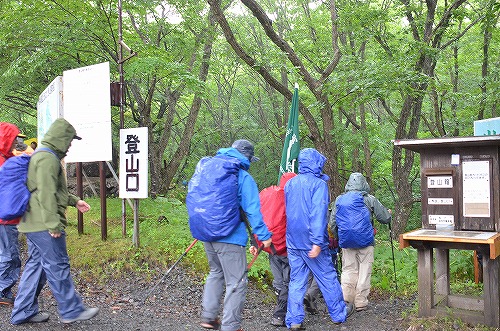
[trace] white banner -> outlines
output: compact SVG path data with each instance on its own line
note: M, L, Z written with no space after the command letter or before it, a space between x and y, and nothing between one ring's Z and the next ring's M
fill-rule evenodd
M65 159L66 162L83 162L106 161L112 160L111 110L109 62L105 62L100 64L64 71L63 76L64 113L63 117L75 127L78 136L82 137L82 140L73 140L72 145Z
M120 129L120 149L119 198L148 198L148 127L141 127L140 128L124 129Z

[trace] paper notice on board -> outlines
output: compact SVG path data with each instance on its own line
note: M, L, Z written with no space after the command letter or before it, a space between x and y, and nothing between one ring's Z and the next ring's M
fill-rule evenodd
M489 161L462 161L463 185L463 217L490 217L490 170Z

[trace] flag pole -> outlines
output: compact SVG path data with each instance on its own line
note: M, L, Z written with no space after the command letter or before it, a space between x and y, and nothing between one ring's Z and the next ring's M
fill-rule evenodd
M299 108L298 83L294 84L294 89L287 126L282 153L278 178L278 185L282 175L287 172L292 172L297 173L298 169L297 159L300 149L298 118Z

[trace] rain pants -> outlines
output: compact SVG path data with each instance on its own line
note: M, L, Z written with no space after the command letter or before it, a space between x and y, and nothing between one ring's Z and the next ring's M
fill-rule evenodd
M50 153L36 153L31 158L28 171L28 186L32 192L28 209L18 226L19 231L26 234L28 249L28 258L19 285L11 316L11 324L18 324L25 323L39 312L38 296L47 281L57 303L60 316L64 319L73 319L80 315L85 309L80 297L76 292L70 272L69 258L67 253L65 228L67 224L65 212L68 205L75 206L80 198L72 194L68 193L66 177L61 168L60 161L66 154L76 133L74 127L64 119L59 118L51 125L42 142L42 146L48 147L56 153L58 158ZM61 237L53 238L48 231L61 233Z
M303 301L307 288L309 272L312 272L323 295L331 319L335 322L345 322L347 311L342 292L328 247L329 241L327 229L327 216L329 197L327 184L328 176L322 174L322 169L326 160L324 156L314 149L306 148L299 153L299 175L289 180L285 186L285 197L287 221L286 239L289 263L291 268L287 312L285 322L287 327L297 324L301 324L305 317ZM321 253L315 258L310 258L308 254L314 244L321 248Z

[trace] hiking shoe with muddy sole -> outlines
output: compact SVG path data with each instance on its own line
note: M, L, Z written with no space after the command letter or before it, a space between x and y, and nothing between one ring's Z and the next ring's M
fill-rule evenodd
M218 330L220 329L220 320L218 319L211 321L205 321L200 323L200 326L207 329Z

